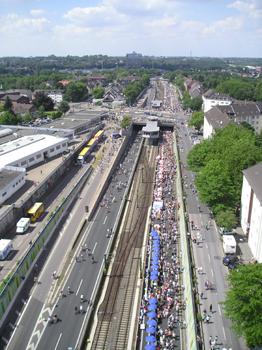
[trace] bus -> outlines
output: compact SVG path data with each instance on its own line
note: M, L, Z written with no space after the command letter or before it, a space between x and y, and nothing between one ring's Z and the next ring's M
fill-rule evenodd
M105 131L101 130L95 134L94 139L97 139L98 141L99 144L99 141L103 138L104 132Z
M44 210L44 206L43 203L39 202L37 202L27 211L26 216L26 217L30 218L31 223L32 222L36 221L36 219L42 214Z
M90 147L91 151L93 151L98 142L98 140L94 138L93 138L88 142L87 147Z
M79 155L77 159L77 164L79 165L83 165L86 160L90 154L90 149L89 147L85 147L79 154Z

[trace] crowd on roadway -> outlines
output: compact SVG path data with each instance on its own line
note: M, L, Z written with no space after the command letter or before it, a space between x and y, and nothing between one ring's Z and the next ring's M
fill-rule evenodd
M180 331L181 327L186 327L186 322L182 320L182 310L186 308L186 303L182 298L184 287L181 283L181 274L184 269L181 263L182 254L178 247L178 233L176 209L179 204L176 200L175 191L175 187L176 167L174 163L173 144L174 140L171 132L165 131L159 143L159 151L156 162L156 170L152 200L150 223L152 230L148 238L146 261L146 286L144 295L140 307L140 314L138 320L140 324L147 323L146 334L147 332L146 340L151 349L173 349L178 346L180 339Z

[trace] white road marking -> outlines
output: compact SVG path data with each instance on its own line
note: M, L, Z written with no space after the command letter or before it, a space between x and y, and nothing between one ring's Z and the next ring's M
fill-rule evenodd
M76 295L78 295L79 290L83 281L83 279L82 279L77 290Z
M221 309L219 304L218 303L218 308L220 316L221 316Z
M62 334L62 332L59 337L55 347L54 350L56 350L60 341Z
M97 243L98 242L96 242L92 252L92 255L94 253Z
M22 243L23 241L22 241L16 246L19 247Z
M103 224L104 225L107 219L107 216L106 216L104 221Z
M208 250L208 244L206 242L206 247Z
M223 332L224 336L225 341L226 339L226 337L224 327L222 327Z
M210 255L208 253L208 257L210 263L211 262Z
M214 276L213 271L211 267L211 272L213 278Z

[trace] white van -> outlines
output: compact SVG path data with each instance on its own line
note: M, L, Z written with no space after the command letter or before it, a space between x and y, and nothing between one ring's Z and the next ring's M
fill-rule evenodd
M233 235L224 235L223 238L223 249L226 255L227 254L235 254L236 252L236 241Z
M30 225L30 218L22 218L17 222L16 229L16 233L23 234L27 230Z
M194 140L193 144L196 145L201 143L201 140L197 139L195 140Z
M224 227L220 227L219 229L220 235L233 235L235 234L235 230L233 229L229 230L228 228Z

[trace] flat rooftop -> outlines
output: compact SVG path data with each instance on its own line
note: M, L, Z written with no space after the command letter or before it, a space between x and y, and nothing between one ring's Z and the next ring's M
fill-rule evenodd
M0 190L1 190L7 186L10 182L17 178L18 175L21 174L16 171L9 170L5 169L0 169Z
M62 142L66 142L69 140L66 138L61 138L43 134L43 135L32 135L20 138L16 138L16 139L10 142L0 145L0 169L23 158L27 157L38 152L45 150Z

